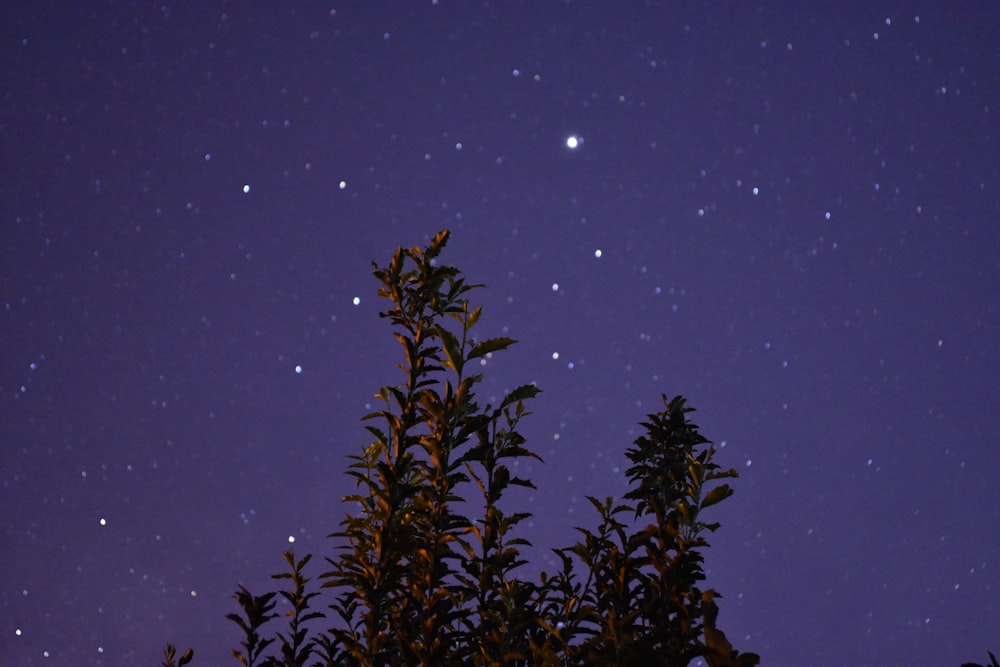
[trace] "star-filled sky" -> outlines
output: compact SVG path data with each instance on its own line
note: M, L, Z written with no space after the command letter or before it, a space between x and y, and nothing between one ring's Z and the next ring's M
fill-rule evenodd
M487 361L481 402L528 381L543 389L523 430L546 464L523 464L539 489L514 501L536 513L522 534L533 541L531 577L553 562L548 550L574 541L573 526L597 523L585 497L624 493L625 451L662 393L686 395L721 464L739 469L735 496L712 511L722 526L707 553L708 584L722 593L720 624L739 649L759 652L765 665L956 665L1000 649L1000 362L1000 9L992 2L821 3L575 2L233 3L6 3L0 16L0 161L0 508L0 653L9 665L154 665L166 641L196 648L196 664L229 664L238 629L224 618L238 582L263 592L287 548L329 556L346 492L345 458L368 443L359 421L380 385L399 382L400 353L380 310L370 266L400 245L423 245L442 227L453 231L444 259L488 287L471 295L485 307L479 336L513 336L519 344Z

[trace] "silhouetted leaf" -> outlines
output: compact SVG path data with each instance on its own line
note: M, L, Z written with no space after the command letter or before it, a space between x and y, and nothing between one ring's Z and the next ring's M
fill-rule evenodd
M727 484L722 484L712 489L704 498L701 504L702 509L718 503L733 495L733 489Z
M468 358L469 360L481 357L493 352L503 350L514 344L516 341L508 337L499 337L482 341L476 344L469 353Z

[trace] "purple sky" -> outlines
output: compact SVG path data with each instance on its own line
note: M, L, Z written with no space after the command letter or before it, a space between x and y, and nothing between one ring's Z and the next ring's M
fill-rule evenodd
M400 3L6 3L1 11L0 204L0 507L3 517L0 654L9 665L155 665L166 641L195 648L200 665L229 664L238 629L225 618L237 582L263 592L287 548L329 556L348 481L344 459L368 443L359 421L378 386L399 381L399 350L380 311L370 261L386 262L396 245L423 245L442 227L453 231L444 259L489 288L472 295L485 306L480 336L508 335L522 342L487 363L480 399L494 401L515 385L535 380L543 389L523 430L547 464L526 466L539 489L518 500L537 514L522 534L535 542L532 576L551 561L547 549L574 541L573 526L597 523L584 497L623 493L626 450L662 393L686 395L723 465L740 469L735 496L712 512L722 526L707 553L708 583L722 593L720 624L739 649L760 653L764 665L955 665L1000 650L1000 314L1000 11L995 3L773 3L730 3L711 11L699 3L421 1Z

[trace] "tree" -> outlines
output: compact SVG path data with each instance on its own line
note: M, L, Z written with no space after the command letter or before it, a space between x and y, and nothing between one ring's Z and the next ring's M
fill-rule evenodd
M731 496L731 487L713 482L738 475L713 463L714 449L686 417L691 411L682 397L663 398L664 410L648 416L644 433L626 453L633 465L626 472L632 489L623 500L589 498L601 518L597 529L579 528L583 540L557 551L563 567L534 584L516 576L525 540L516 536L516 528L530 513L506 511L502 499L510 486L534 487L531 481L511 474L512 460L540 457L529 449L517 427L540 390L529 384L514 389L495 406L478 404L475 391L484 376L471 372L473 362L516 342L508 338L477 339L473 332L483 309L471 305L467 294L480 286L466 283L458 269L438 262L450 234L442 230L426 248L398 248L387 267L374 266L380 294L390 304L380 315L389 320L403 352L403 383L379 390L380 409L364 417L373 442L349 459L355 491L343 499L351 509L332 536L337 545L319 579L333 597L328 614L312 610L311 601L322 592L308 589L304 570L311 556L296 561L293 551L285 554L288 571L274 576L292 583L279 597L290 604L288 631L265 638L260 629L274 619L275 591L256 597L241 586L235 597L244 613L228 615L243 631L241 649L232 651L243 665L357 665L687 665L699 657L714 667L756 665L757 655L735 651L717 625L717 592L700 588L706 535L719 527L701 520L701 511ZM481 511L473 518L457 510L476 498ZM315 630L320 618L332 620L332 628ZM265 655L276 639L281 649L278 655Z
M723 633L716 626L718 593L710 589L702 591L697 584L704 579L701 550L709 545L703 534L717 529L719 524L700 521L700 512L732 495L732 489L726 483L706 490L706 482L738 476L735 470L721 471L713 461L714 449L686 417L691 410L681 396L669 400L663 395L664 411L648 415L645 432L626 453L633 464L626 473L634 488L624 497L635 505L587 497L602 519L596 531L578 528L584 539L568 549L558 549L564 568L547 586L545 619L558 618L558 623L546 625L559 644L557 652L575 664L598 665L685 665L702 656L713 667L755 665L760 661L757 655L734 651ZM650 521L632 531L624 519ZM573 556L582 564L584 581L577 579Z
M365 417L375 441L360 455L353 456L350 471L359 491L344 500L358 505L361 511L344 519L342 530L332 536L345 542L323 579L340 594L332 607L344 626L332 631L340 648L337 660L368 666L391 664L462 664L493 654L512 639L496 634L511 619L503 618L502 592L518 586L506 576L517 563L515 542L505 543L507 534L526 514L505 515L497 503L508 485L530 486L530 482L510 476L503 459L536 455L525 449L515 426L525 414L524 402L539 391L529 384L513 390L497 408L479 408L473 391L483 375L466 373L468 363L514 343L506 337L477 341L471 333L481 314L481 308L471 308L465 294L477 286L466 284L456 268L435 262L449 236L442 231L426 249L398 249L389 265L374 271L382 286L378 293L392 304L381 315L391 321L404 354L402 387L383 387L376 396L385 407ZM484 501L484 515L477 523L452 509L474 479Z

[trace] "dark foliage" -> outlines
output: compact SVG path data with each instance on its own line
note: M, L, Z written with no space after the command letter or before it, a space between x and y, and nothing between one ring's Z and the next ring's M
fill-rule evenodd
M180 658L176 658L176 649L173 645L168 643L164 650L164 661L160 667L182 667L192 661L194 652L189 647Z
M286 579L290 581L291 589L279 591L280 596L290 605L286 615L289 619L289 628L287 633L278 633L281 660L276 663L288 667L305 667L316 646L316 642L312 640L307 641L308 634L307 623L311 620L324 617L323 613L316 611L310 611L310 600L319 595L318 591L306 592L306 586L310 580L302 573L312 556L307 555L299 561L295 560L294 550L290 550L283 555L289 568L287 572L271 575L275 579Z
M264 651L276 639L260 637L259 629L270 620L278 615L271 612L276 604L273 600L276 593L270 592L260 596L254 596L241 584L233 596L241 608L243 615L235 613L226 614L228 618L238 625L244 634L244 638L241 642L241 650L235 649L231 650L232 655L245 667L254 667L258 662Z
M717 625L717 592L701 588L706 535L719 527L703 521L700 512L732 495L730 486L712 482L737 476L713 463L714 449L689 420L684 398L663 399L663 410L648 416L644 433L628 451L630 491L623 500L589 498L601 521L595 529L579 528L581 541L556 551L563 566L534 584L517 576L526 540L516 537L516 527L530 514L508 511L502 500L510 486L533 487L532 481L512 475L512 463L522 457L538 459L517 429L529 402L540 392L531 384L514 389L497 405L480 405L476 398L478 360L515 343L509 338L478 339L472 334L482 310L469 304L468 293L479 286L466 283L457 269L437 262L449 236L444 230L425 248L398 249L387 267L374 266L380 294L390 305L380 316L389 320L403 352L403 383L379 390L380 409L364 417L373 442L349 459L355 490L343 500L350 510L332 537L336 544L317 591L303 573L311 557L296 560L294 552L284 554L287 570L273 577L288 582L287 589L255 596L241 586L234 596L243 612L227 616L242 629L243 639L233 655L245 666L408 665L687 665L699 657L714 667L757 665L757 655L735 651ZM260 629L278 616L273 610L280 599L287 605L285 630L263 635ZM324 614L310 605L327 588L332 598ZM174 665L174 647L167 645L165 665ZM459 509L470 505L478 507L471 517ZM319 630L320 619L333 624ZM190 649L178 664L191 660Z
M990 660L989 664L983 665L976 663L963 663L961 667L1000 667L1000 663L992 652L988 652Z
M593 665L685 665L702 656L712 666L757 665L757 655L736 652L716 625L718 595L711 589L702 591L697 584L704 579L700 549L709 546L703 534L718 529L718 524L703 523L699 512L733 494L725 483L706 490L706 482L737 476L734 470L723 471L712 461L714 450L687 418L688 409L682 396L669 400L663 396L664 411L649 415L645 433L626 454L634 465L626 472L634 490L625 495L634 505L589 497L601 520L597 530L578 528L584 539L571 548L557 550L563 562L562 572L542 584L543 620L554 640L555 655L561 663ZM574 565L573 557L582 565L582 575Z

